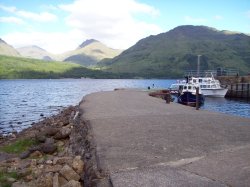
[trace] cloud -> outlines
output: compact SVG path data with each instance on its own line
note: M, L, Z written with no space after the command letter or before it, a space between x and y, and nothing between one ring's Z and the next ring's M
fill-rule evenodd
M0 22L3 23L12 23L20 25L25 24L25 23L22 19L15 17L0 17Z
M52 53L58 54L66 51L75 49L82 42L82 38L86 37L81 33L76 30L72 30L64 33L60 32L51 32L47 33L43 32L14 32L1 36L2 39L8 43L15 47L20 47L32 45L36 45Z
M57 32L52 32L36 31L36 29L32 27L21 32L16 31L10 32L2 36L3 39L10 44L16 47L20 47L30 45L37 45L52 53L60 53L77 48L84 40L92 38L97 39L111 48L125 49L131 46L141 39L150 35L162 32L161 28L155 24L145 20L154 20L159 14L158 10L146 4L136 2L135 0L108 0L104 1L96 0L77 0L70 4L57 5L57 8L67 17L60 17L64 22L66 27L66 31L62 29ZM41 13L35 13L19 10L14 7L0 7L0 9L4 9L17 15L21 18L32 19L42 20L39 16L43 17L44 21L46 16ZM51 19L48 15L47 20ZM147 19L148 16L151 19Z
M141 20L136 19L136 15L140 15L152 17L159 15L159 11L153 7L146 4L136 2L135 0L107 0L103 1L97 0L77 0L70 4L66 4L58 6L63 10L69 13L68 17L66 19L66 24L70 27L84 33L88 38L92 38L97 39L105 43L114 48L126 48L134 44L138 40L151 34L157 34L162 31L157 25Z
M219 15L215 15L214 18L216 20L222 20L223 18L223 17Z
M203 24L207 22L207 20L203 18L196 18L189 16L185 16L184 18L186 22L194 24Z
M16 7L10 6L5 6L1 4L0 5L0 9L1 9L7 12L11 12L12 13L16 11Z
M30 20L42 22L48 22L55 21L57 20L57 16L48 12L35 13L27 11L21 10L19 10L15 7L11 7L5 6L0 4L0 9L1 9L5 11L13 14L19 17L25 18Z
M21 17L29 19L34 21L45 22L55 21L57 20L57 16L53 14L46 12L38 13L34 13L26 11L17 11L16 14L17 15Z

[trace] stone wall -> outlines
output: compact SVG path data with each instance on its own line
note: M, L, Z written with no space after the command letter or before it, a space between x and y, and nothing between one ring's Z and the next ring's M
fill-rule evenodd
M219 76L215 78L218 79L221 83L223 85L228 85L240 83L250 83L250 75L248 76Z

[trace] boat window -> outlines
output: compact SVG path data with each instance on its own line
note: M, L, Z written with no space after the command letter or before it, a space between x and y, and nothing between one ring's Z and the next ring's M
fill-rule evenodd
M199 83L203 82L202 81L202 79L199 79Z
M196 79L193 79L193 83L196 83Z
M180 85L179 88L181 91L183 89L183 85Z
M187 86L184 86L184 89L187 89Z
M210 85L207 85L207 88L210 88Z
M187 88L191 90L192 87L191 86L187 86L189 87Z

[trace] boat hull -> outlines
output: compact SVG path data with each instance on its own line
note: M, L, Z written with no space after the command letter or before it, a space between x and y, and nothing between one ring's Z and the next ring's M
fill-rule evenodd
M222 89L201 89L204 96L209 97L225 97L226 93L227 93L228 89L220 88Z
M178 103L190 106L196 106L196 95L191 92L183 92L178 98ZM199 94L198 101L200 107L203 103L204 105L204 96L201 94Z

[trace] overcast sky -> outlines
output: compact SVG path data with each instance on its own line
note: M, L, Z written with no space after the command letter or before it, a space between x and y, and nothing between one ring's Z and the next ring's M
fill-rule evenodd
M84 41L92 38L100 41L110 47L120 49L125 49L133 45L139 40L148 36L166 32L175 27L181 25L206 25L221 30L226 30L250 33L250 0L52 0L36 0L32 1L12 0L1 0L0 5L0 37L14 47L20 47L30 45L37 45L52 53L60 53L74 49Z

